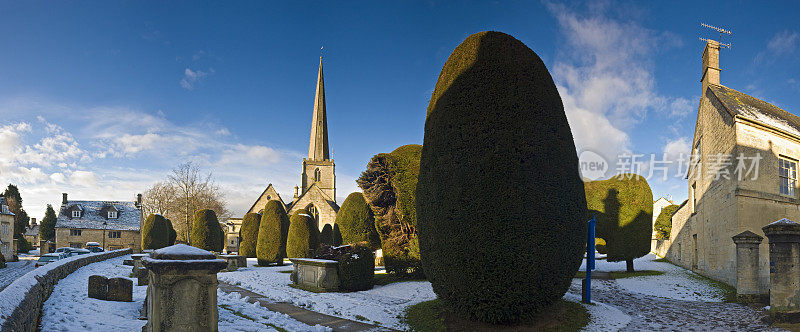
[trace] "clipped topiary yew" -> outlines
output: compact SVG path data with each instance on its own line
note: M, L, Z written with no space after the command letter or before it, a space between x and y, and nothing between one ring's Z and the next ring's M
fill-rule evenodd
M379 235L385 264L387 272L416 277L421 277L423 273L421 264L417 233L417 215L415 201L416 192L422 146L412 144L399 147L390 153L382 153L373 157L357 181L363 191L363 195L374 214L376 231ZM341 229L344 241L344 234L345 230Z
M343 244L343 241L339 226L340 225L334 224L333 229L333 245L335 246L339 246Z
M261 216L256 247L256 255L258 259L258 265L265 266L272 264L283 265L283 260L286 256L286 235L288 231L289 219L282 203L276 200L270 200L266 204Z
M174 245L176 241L177 237L177 233L175 229L174 228L173 224L170 219L166 219L167 224L169 228L168 246Z
M332 224L325 224L323 227L322 231L320 233L320 244L333 245L334 245L333 229L331 225Z
M312 217L308 213L304 208L296 211L291 217L286 247L286 252L289 258L308 258L313 257L313 251L319 247L319 232Z
M378 250L381 246L381 240L375 228L375 219L371 208L364 198L363 194L359 192L353 192L345 200L339 210L336 217L336 223L339 227L343 243L351 244L358 243L366 243L366 246L372 250Z
M544 63L531 49L513 37L499 32L481 32L468 37L452 53L442 69L428 107L416 197L420 248L425 274L439 298L448 309L462 316L484 322L510 324L528 319L560 300L569 287L583 257L586 235L586 204L575 145L558 91ZM491 192L491 201L485 198Z
M159 214L149 214L142 226L141 233L142 240L141 241L141 249L158 249L169 246L170 235L170 226L166 218Z
M654 229L659 239L669 239L670 237L672 224L671 219L672 216L679 206L675 204L663 207L655 222Z
M224 231L222 231L221 226L214 211L209 209L204 209L196 212L194 218L194 222L191 235L191 245L198 248L210 251L221 252L224 242Z
M649 254L652 231L652 220L653 198L651 190L644 177L633 174L621 174L606 180L585 182L585 195L590 215L595 214L597 222L596 230L597 236L603 238L606 242L605 250L607 254L607 260L612 262L619 261L626 261L628 272L634 272L633 259Z
M250 258L256 257L256 247L258 242L258 238L261 219L261 215L254 213L247 213L242 220L240 232L239 255Z

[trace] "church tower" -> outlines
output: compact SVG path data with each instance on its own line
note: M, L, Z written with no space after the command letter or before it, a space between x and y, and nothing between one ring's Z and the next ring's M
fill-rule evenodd
M330 200L335 202L336 198L335 193L335 184L334 161L330 157L327 126L326 108L324 84L322 58L320 56L320 61L312 119L310 137L308 157L303 159L302 172L302 190L301 195L305 194L314 183Z

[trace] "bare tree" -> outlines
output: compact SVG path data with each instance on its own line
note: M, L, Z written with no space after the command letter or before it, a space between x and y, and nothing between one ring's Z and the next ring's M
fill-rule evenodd
M213 209L221 220L228 218L230 214L226 207L226 203L219 187L214 182L211 173L203 174L197 165L191 162L187 162L172 170L165 182L157 182L145 192L144 202L146 214L158 213L175 222L174 227L183 241L190 242L192 218L195 212L202 209Z

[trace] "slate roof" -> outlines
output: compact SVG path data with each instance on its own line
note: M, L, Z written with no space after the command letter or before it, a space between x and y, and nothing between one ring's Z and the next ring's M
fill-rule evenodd
M101 229L104 229L103 222L107 222L106 230L123 230L140 231L141 212L134 201L89 201L71 200L66 203L61 205L55 228ZM106 211L112 206L118 210L118 218L114 219L107 218ZM82 211L80 218L72 218L71 211L73 207L77 208Z
M771 104L730 88L719 85L710 84L709 88L726 108L730 112L735 115L764 124L787 133L800 137L800 117L786 111Z
M39 225L35 225L31 227L29 227L27 228L24 234L26 236L34 236L32 237L38 236L39 232Z

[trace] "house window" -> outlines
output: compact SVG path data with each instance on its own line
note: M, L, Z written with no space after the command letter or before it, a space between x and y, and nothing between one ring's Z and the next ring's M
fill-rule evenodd
M3 252L7 253L9 249L9 245L6 243L2 243L2 252Z
M73 210L72 213L72 218L79 218L80 216L80 211L78 210Z
M696 192L696 183L693 183L691 186L690 193L692 201L692 211L693 213L696 212L697 205Z
M69 246L72 248L82 248L82 243L69 243Z
M796 171L797 167L797 163L796 161L784 158L779 158L779 184L780 194L782 195L794 197L795 195L795 188L797 176Z
M10 212L7 205L2 205L2 212L5 214L9 214Z
M108 238L121 238L121 231L109 231L108 234Z
M2 226L2 234L5 235L9 234L9 223L3 223Z
M82 230L80 229L70 229L70 236L81 236L82 232Z
M116 219L117 217L117 212L115 211L108 211L108 218L111 219Z

